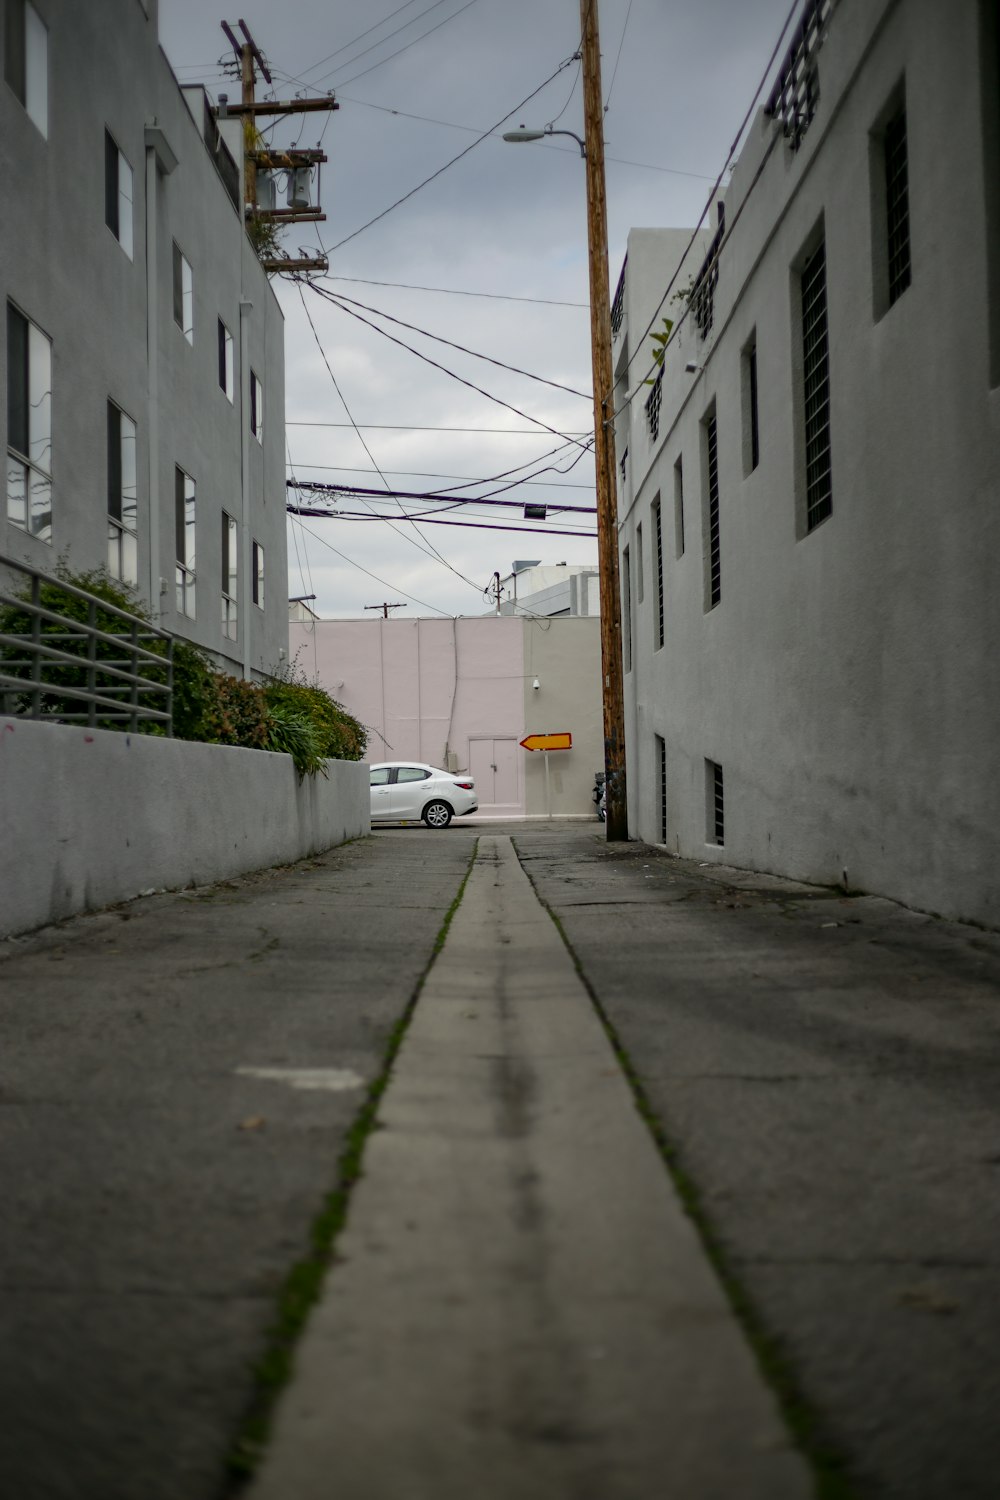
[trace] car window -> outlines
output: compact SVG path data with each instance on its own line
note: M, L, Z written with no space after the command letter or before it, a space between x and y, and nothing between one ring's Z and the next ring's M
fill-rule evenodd
M429 779L430 775L429 771L423 768L408 766L402 766L397 769L397 783L412 782Z
M379 767L370 770L370 786L383 785L388 783L390 775L390 768L386 767Z

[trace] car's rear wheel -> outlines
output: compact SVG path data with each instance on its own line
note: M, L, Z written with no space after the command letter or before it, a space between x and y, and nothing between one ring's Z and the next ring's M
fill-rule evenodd
M425 824L430 828L443 829L448 827L452 818L452 810L444 801L433 801L424 808L422 815Z

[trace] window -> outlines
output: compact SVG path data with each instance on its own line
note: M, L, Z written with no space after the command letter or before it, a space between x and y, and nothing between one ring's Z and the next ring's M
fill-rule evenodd
M642 524L638 523L636 531L636 571L637 601L640 605L644 599L644 577Z
M234 401L234 348L232 335L220 318L218 324L218 378L220 387L230 402Z
M380 767L370 769L370 786L383 785L388 785L390 777L390 767Z
M263 420L263 387L255 372L251 371L250 384L251 430L258 442L262 444Z
M258 541L252 540L252 572L251 576L252 598L252 603L261 609L264 609L264 549Z
M781 121L785 137L792 150L797 150L816 112L819 99L819 82L816 58L825 40L835 0L806 0L795 35L765 109L765 113Z
M173 247L173 304L174 320L189 343L193 345L193 283L191 266L175 241Z
M175 470L176 606L178 613L194 620L196 611L195 590L196 497L194 480L177 466Z
M825 262L825 242L821 241L803 265L801 276L801 306L806 493L806 532L810 531L832 514L832 487L828 337Z
M654 738L656 754L656 767L658 774L658 822L659 842L665 845L667 841L667 816L666 753L665 740L657 734Z
M105 130L105 205L106 223L129 258L133 259L133 175L131 167L110 133Z
M675 530L675 554L678 559L684 554L685 548L683 473L682 457L678 456L674 466L674 508Z
M664 611L662 527L661 506L659 495L652 502L651 515L653 530L653 545L655 561L656 595L655 649L661 648L664 643Z
M720 500L719 491L717 423L714 409L703 422L703 449L705 468L704 492L705 496L704 527L706 571L706 610L717 606L721 600Z
M7 308L7 518L14 525L45 542L52 541L52 366L51 343L47 336L9 302Z
M7 0L5 12L5 79L43 137L47 137L48 111L48 35L46 26L29 0Z
M756 332L754 333L743 350L741 364L743 407L743 469L745 478L756 469L759 463L759 430Z
M431 773L427 770L419 767L402 766L397 769L396 778L397 784L414 782L429 779Z
M223 510L221 517L221 625L224 638L235 640L237 635L238 537L237 522Z
M110 400L107 405L108 546L107 566L111 575L131 585L138 583L137 553L137 490L136 423Z
M911 276L908 195L908 176L906 114L904 105L886 125L883 144L885 177L888 272L888 302L891 307L910 284Z
M707 819L706 842L721 846L725 843L724 810L724 787L722 766L706 759L706 789Z
M630 549L626 547L622 555L621 583L622 599L623 637L622 643L625 673L631 672L632 664L632 613L630 567Z
M659 434L663 379L663 369L662 364L652 384L652 391L645 404L648 428L651 443L655 443L658 439Z

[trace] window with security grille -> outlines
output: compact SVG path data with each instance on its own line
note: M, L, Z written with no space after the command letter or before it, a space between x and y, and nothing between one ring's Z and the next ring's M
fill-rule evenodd
M743 425L743 467L744 477L748 477L758 466L760 453L759 438L758 383L756 333L744 349L742 357Z
M706 760L707 842L720 846L725 844L725 817L723 769L720 764Z
M643 546L643 532L641 522L636 527L635 560L636 585L637 603L642 604L644 600L644 569Z
M660 416L662 397L663 371L662 366L653 382L651 393L645 404L650 441L654 443L658 440L660 423Z
M109 401L107 405L108 571L114 577L134 586L138 581L137 550L137 488L136 423L114 403Z
M832 514L832 486L829 355L826 280L825 241L821 242L803 266L801 274L801 313L803 348L803 379L806 497L806 530L811 530Z
M884 136L884 156L886 199L886 220L888 263L888 299L891 307L911 283L911 272L908 194L908 171L906 115L905 106L898 111L886 126Z
M7 303L7 451L6 510L8 522L44 542L52 541L52 347L49 338L15 307Z
M717 422L714 411L705 422L706 498L707 583L708 609L714 608L721 600L720 496L719 491Z
M675 531L675 554L678 559L684 554L685 548L684 503L683 467L682 456L678 456L674 466L674 509Z
M660 499L658 495L651 506L651 518L653 530L653 545L656 587L656 597L655 648L660 649L664 643L664 602L663 569L662 517Z

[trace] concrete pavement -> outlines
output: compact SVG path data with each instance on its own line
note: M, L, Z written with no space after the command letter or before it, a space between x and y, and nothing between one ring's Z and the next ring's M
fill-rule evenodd
M253 1500L465 1500L626 1500L658 1491L707 1500L728 1500L734 1490L765 1500L807 1500L811 1480L675 1193L564 943L524 876L508 836L483 834L464 896L420 999L390 1082L325 1296L308 1329Z
M0 1287L0 1492L32 1500L217 1500L273 1323L276 1295L339 1174L338 1160L395 1027L415 996L478 839L483 854L422 992L388 1083L322 1306L313 1315L258 1485L270 1496L434 1494L620 1496L808 1493L750 1344L791 1400L784 1413L820 1456L819 1494L873 1500L993 1500L999 1468L1000 1344L1000 937L867 900L679 861L642 845L608 846L598 825L454 826L444 834L394 829L300 865L205 890L149 898L0 946ZM615 1033L702 1238L694 1235L551 924L520 872L558 918L584 981ZM749 1319L750 1339L734 1326L703 1251L704 1239ZM553 975L553 1003L521 1001L524 973ZM326 1488L288 1468L311 1450Z

